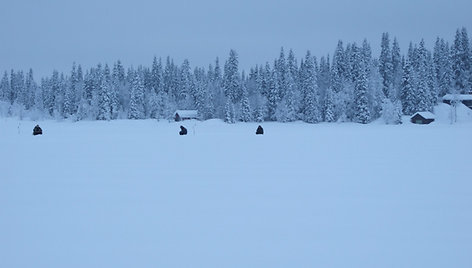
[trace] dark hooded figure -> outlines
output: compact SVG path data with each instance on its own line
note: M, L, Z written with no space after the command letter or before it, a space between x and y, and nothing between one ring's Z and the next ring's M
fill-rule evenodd
M260 135L264 134L263 128L259 125L256 131L256 134L259 135L260 133Z
M36 125L33 130L33 135L42 135L42 129L38 126L40 125Z
M181 131L178 133L181 135L187 135L187 129L185 127L181 126L180 127Z

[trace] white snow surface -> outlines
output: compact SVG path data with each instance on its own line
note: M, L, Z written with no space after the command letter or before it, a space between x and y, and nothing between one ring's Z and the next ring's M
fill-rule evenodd
M472 268L472 239L471 120L450 125L444 115L430 125L335 124L263 123L264 135L255 135L257 123L226 124L218 120L184 122L190 135L178 136L180 123L148 120L97 122L22 121L0 117L0 267L7 267L340 267L441 267ZM43 128L43 136L32 136L32 129L37 123ZM435 111L449 112L446 106Z

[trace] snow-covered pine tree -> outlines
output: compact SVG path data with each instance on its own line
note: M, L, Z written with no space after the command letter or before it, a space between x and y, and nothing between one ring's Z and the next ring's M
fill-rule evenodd
M34 81L34 85L33 90L34 90L33 95L34 100L33 103L33 107L32 107L35 112L34 118L31 119L35 120L42 118L39 116L42 116L44 111L44 107L43 104L44 104L43 100L43 96L41 88Z
M211 112L210 118L224 118L224 111L226 99L224 92L223 84L222 79L222 74L219 62L219 58L216 58L215 62L215 66L212 71L208 74L210 82L209 83L209 87L210 87L208 91L211 98L209 98L210 103L208 105Z
M71 74L69 80L68 86L66 89L64 99L64 114L67 119L69 117L76 113L77 110L76 105L76 98L77 94L76 89L78 82L77 69L76 64L74 61L72 68Z
M244 71L243 71L241 83L242 91L241 109L241 113L240 120L244 122L248 122L252 121L252 112L250 106L249 99L249 95L247 87L247 83L245 77Z
M370 115L368 99L368 84L367 67L366 67L368 63L360 48L358 48L355 44L352 46L353 63L353 75L355 80L354 83L355 84L354 91L354 118L356 122L364 124L368 123L370 120Z
M226 101L225 108L225 116L224 121L231 124L236 122L234 105L230 98L228 97Z
M461 30L457 29L452 50L452 62L453 80L455 91L461 93L466 93L469 89L469 79L471 70L470 69L470 52L469 41L467 36L467 32L465 28Z
M394 38L392 49L392 84L391 97L394 101L395 103L398 99L399 100L401 88L403 71L402 64L402 59L400 51L400 47L398 42L396 38Z
M51 116L54 116L54 113L57 112L57 108L60 105L56 104L60 99L59 95L60 87L59 75L58 71L53 71L53 74L51 78L47 80L47 84L45 84L45 93L47 94L46 99L46 108Z
M466 92L472 92L472 45L470 39L468 38L468 34L466 29L464 26L461 30L462 42L464 53L465 53L464 58L464 63L465 71L467 74L468 81L466 88Z
M310 123L317 123L321 121L321 116L319 108L318 98L317 94L318 88L316 78L315 64L314 59L311 55L310 51L307 51L301 70L301 82L302 102L301 106L304 121Z
M323 111L324 111L323 118L325 122L335 122L335 113L334 108L335 110L334 102L333 97L334 99L334 94L331 87L330 86L326 89L325 94L324 104Z
M235 123L235 113L234 104L240 101L241 97L241 88L238 67L238 58L237 54L234 50L230 50L229 57L225 64L224 71L224 78L223 82L225 95L228 101L225 106L225 121L229 123Z
M287 73L288 73L284 50L282 46L279 57L274 66L277 73L278 82L277 80L277 82L279 87L278 94L278 98L281 99L284 97L287 87Z
M46 113L50 116L52 116L54 109L54 95L52 92L51 78L43 78L40 85L42 98L43 100L43 107Z
M335 120L338 120L342 115L344 118L348 107L348 103L347 99L350 98L347 88L348 86L348 62L346 52L343 47L343 41L339 40L333 57L331 69L331 86L334 96L334 110Z
M401 106L399 101L393 102L389 99L385 98L383 103L382 105L382 109L381 116L385 123L388 124L400 124L401 122L401 117L402 115L401 110Z
M238 56L235 50L230 50L229 57L225 64L224 77L224 85L225 95L234 103L240 100L241 94L240 81L239 77L238 64L239 64L238 60Z
M119 66L119 60L118 62L114 64L112 73L109 77L108 88L109 86L110 108L110 115L111 119L117 119L119 115L120 111L120 88L122 84L120 81Z
M286 87L284 97L282 98L277 106L277 110L276 115L277 121L287 122L291 122L297 120L297 114L296 93L297 95L295 81L293 77L291 72L287 72L286 81L285 83Z
M10 98L11 104L16 103L21 105L24 107L27 98L26 93L25 86L25 82L24 75L22 71L18 71L15 73L12 69L11 80L11 87Z
M129 119L142 119L145 117L144 102L144 90L143 79L139 72L135 72L133 81L132 82L131 92L130 105L128 116Z
M389 97L390 93L393 80L392 77L393 71L392 52L390 49L390 42L388 33L383 33L382 35L381 48L381 52L379 60L379 70L382 78L384 95L391 99L394 97L390 95Z
M26 97L25 100L25 106L26 110L30 110L34 105L35 94L37 86L33 76L33 70L30 68L26 77L25 84Z
M101 75L100 80L100 85L98 93L98 111L97 120L112 120L112 114L111 107L112 103L111 96L112 95L111 80L110 70L108 66L109 65L105 65L104 71Z
M277 120L276 116L277 106L279 102L279 85L278 72L274 67L271 72L271 77L270 75L268 83L267 100L267 113L268 111L267 117L268 115L267 120L270 121L275 121Z
M435 78L437 82L438 86L438 93L441 97L448 93L452 93L451 89L452 85L452 68L450 52L449 46L447 42L443 39L437 38L435 45L434 50L433 58L434 62Z
M0 101L10 102L9 96L10 92L10 84L9 80L8 73L9 72L5 71L1 81L0 84Z
M428 84L428 52L425 46L424 40L421 41L417 50L416 57L417 61L415 65L416 65L417 82L416 87L416 93L415 98L416 96L415 106L416 110L413 112L422 111L432 111L432 107L430 103L430 98L431 94L430 87Z
M403 114L408 115L412 115L416 110L416 102L415 77L415 73L409 56L406 60L403 70L403 75L401 93L401 99Z
M438 100L438 93L439 91L438 86L438 82L436 78L434 66L434 62L430 51L427 51L427 83L429 91L428 102L429 110L433 112L433 107L437 104Z
M202 68L195 68L193 77L194 77L193 93L192 97L196 108L197 109L199 118L204 119L206 118L206 101L207 93L206 91L208 87L207 86L207 81L205 75L205 70Z
M162 89L163 79L163 75L162 62L161 58L157 59L157 57L154 57L151 72L151 80L152 88L157 95Z
M178 89L177 100L176 98L178 107L186 109L194 108L192 97L193 93L194 85L193 77L191 73L191 69L189 61L185 59L182 64L180 70L180 76L179 74L180 79Z

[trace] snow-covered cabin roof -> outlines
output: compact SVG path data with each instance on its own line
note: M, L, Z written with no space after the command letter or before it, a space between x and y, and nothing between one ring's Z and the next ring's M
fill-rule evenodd
M419 112L415 113L412 117L413 117L417 114L418 114L424 118L427 119L435 119L435 115L433 113L425 111L426 112Z
M196 110L177 110L174 114L174 115L179 114L180 117L183 118L197 118L198 116L198 111Z
M459 101L468 100L472 100L472 94L447 94L441 98L444 100L461 100Z

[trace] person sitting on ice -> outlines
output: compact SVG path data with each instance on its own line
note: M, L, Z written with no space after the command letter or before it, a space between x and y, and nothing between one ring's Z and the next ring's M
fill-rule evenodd
M180 130L179 135L187 135L187 129L185 127L181 126L180 125L181 131Z
M38 126L40 125L36 125L33 130L33 135L42 135L42 129Z
M256 134L259 135L265 134L264 133L263 128L259 125L256 131Z

